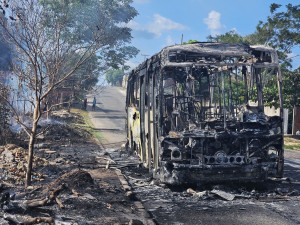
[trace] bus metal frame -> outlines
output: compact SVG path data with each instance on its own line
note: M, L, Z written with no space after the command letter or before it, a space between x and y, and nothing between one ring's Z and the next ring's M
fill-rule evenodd
M275 50L269 47L243 44L217 43L204 42L166 47L162 51L148 59L130 72L128 78L126 102L126 124L128 147L138 155L143 163L156 178L160 178L162 182L171 184L198 183L216 181L241 180L263 180L269 176L281 177L283 173L284 160L283 137L283 110L281 76L277 54ZM279 115L266 115L263 89L267 81L275 77L277 83L279 104Z

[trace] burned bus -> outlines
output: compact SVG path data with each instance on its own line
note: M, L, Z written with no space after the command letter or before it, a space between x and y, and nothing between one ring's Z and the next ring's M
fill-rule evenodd
M283 127L282 123L283 111L281 76L276 50L265 46L241 44L197 42L199 43L170 46L148 59L130 72L127 85L126 108L127 115L126 124L128 149L137 153L143 163L155 177L166 183L175 184L238 180L246 181L263 180L267 177L281 177L283 173L284 158L283 139ZM277 115L266 115L265 110L266 100L264 95L266 82L273 77L275 80L281 112Z

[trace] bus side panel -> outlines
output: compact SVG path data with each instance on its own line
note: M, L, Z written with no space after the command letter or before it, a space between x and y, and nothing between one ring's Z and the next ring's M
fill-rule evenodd
M128 118L127 116L128 122L128 134L129 142L131 149L136 150L138 154L141 158L140 149L141 144L140 133L140 114L138 110L134 107L128 107Z

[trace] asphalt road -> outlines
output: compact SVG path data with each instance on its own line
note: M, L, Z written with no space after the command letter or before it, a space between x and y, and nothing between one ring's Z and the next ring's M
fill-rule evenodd
M297 189L299 192L300 194L300 152L298 151L289 150L285 150L285 162L284 175L285 177L289 177L293 179L293 182L296 186L297 184Z
M286 197L279 199L271 197L263 200L259 199L244 199L227 202L216 200L204 201L194 200L186 197L180 193L174 192L168 189L160 189L154 185L145 186L143 190L139 192L138 188L136 188L136 194L143 202L146 209L150 211L152 216L158 224L250 224L300 224L300 152L285 150L285 177L291 178L286 181L265 184L270 186L270 194L277 186L272 187L273 184L288 188L294 191L295 195ZM94 95L88 95L88 109L91 118L96 128L102 133L104 147L109 148L118 148L126 141L125 134L125 91L120 88L112 87L108 87L100 93L95 95L97 100L96 111L91 111L91 103Z
M125 90L121 88L117 87L105 87L100 93L92 94L88 94L88 105L87 109L89 112L90 117L95 127L101 134L103 138L101 142L107 148L112 148L121 146L122 144L126 142L125 129ZM94 95L96 98L96 107L95 111L92 111L92 103Z

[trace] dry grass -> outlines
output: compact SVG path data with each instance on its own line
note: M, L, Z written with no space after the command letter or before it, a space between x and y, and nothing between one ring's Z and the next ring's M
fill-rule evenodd
M100 132L95 130L95 127L89 117L88 111L80 109L71 108L71 112L74 113L80 114L83 118L85 124L84 125L80 124L75 124L78 126L83 128L89 132L101 142L103 139L103 137Z
M284 148L287 149L295 150L300 151L300 140L293 138L289 137L285 137L284 140Z

